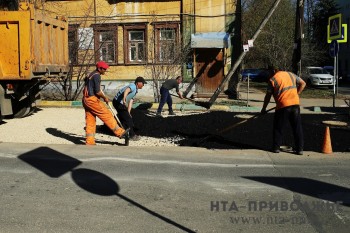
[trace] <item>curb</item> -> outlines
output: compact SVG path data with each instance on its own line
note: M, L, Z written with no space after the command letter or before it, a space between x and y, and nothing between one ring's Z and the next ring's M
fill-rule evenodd
M210 109L207 109L204 107L193 104L177 103L173 103L173 110L184 111L218 111L241 112L255 113L261 111L261 107L251 106L246 106L230 105L232 106L226 105L212 105ZM39 107L65 107L82 108L82 101L52 101L42 100L36 105ZM132 108L139 109L143 109L145 110L150 109L156 111L160 103L144 103L134 103ZM328 113L322 109L324 107L314 106L307 110L313 113ZM345 106L344 109L340 111L344 112L349 112Z
M210 109L210 110L215 111L223 111L246 112L258 112L262 109L256 107L234 106L236 105L231 106L223 105L212 105ZM81 101L51 101L41 100L39 104L36 105L39 107L83 107ZM176 103L172 105L175 110L184 111L206 111L209 109L204 108L204 107L193 104L182 104ZM134 103L132 108L157 110L159 103L135 103L135 105Z

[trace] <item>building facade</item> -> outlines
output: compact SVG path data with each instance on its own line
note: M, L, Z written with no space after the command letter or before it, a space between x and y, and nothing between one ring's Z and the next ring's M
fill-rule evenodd
M78 76L84 66L91 69L97 61L104 60L111 66L105 79L116 80L132 80L137 76L143 76L149 80L166 79L181 75L188 78L192 78L204 71L196 65L196 58L201 57L201 63L209 67L213 65L212 61L219 57L221 62L219 63L223 72L218 76L223 76L230 66L231 49L227 46L231 44L232 25L236 18L237 0L173 0L147 1L85 0L80 1L47 2L45 7L66 17L69 23L69 53L70 63ZM201 33L203 40L222 40L222 44L213 48L199 48L193 45L192 36L200 37ZM207 53L211 56L203 58L203 54ZM207 74L211 75L210 70L206 70Z

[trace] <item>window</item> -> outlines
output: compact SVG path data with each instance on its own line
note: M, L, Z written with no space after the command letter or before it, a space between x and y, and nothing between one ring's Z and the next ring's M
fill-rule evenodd
M131 31L131 29L128 33L129 41L129 58L131 62L136 61L141 62L139 61L144 61L145 55L145 45L144 41L145 41L144 35L144 31Z
M174 58L175 54L176 39L175 34L176 36L175 29L160 29L159 32L159 61L170 61Z
M178 32L179 24L177 23L158 23L160 24L155 24L155 47L156 51L155 51L158 62L168 63L173 62L179 45L178 40Z
M105 61L110 64L117 63L117 25L113 24L105 24L103 25L95 25L93 26L94 30L95 43L95 47L96 61L101 60Z
M99 52L99 60L102 60L111 63L115 63L115 53L116 55L114 36L114 32L104 32L104 31L99 33L99 41L100 45Z
M86 28L79 28L78 31L79 50L93 50L94 48L94 33L93 28L89 27L84 27Z
M78 49L79 45L78 38L78 25L69 25L68 34L68 40L69 58L69 63L72 64L77 64L78 62L77 58L78 56Z
M125 63L145 63L147 58L146 55L146 40L147 36L146 31L146 25L125 25L124 28L124 40L125 48L124 52L125 56Z

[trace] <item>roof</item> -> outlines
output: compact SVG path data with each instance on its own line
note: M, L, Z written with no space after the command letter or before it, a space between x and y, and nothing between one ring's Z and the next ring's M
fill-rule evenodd
M228 48L231 46L230 35L229 33L223 32L208 32L206 33L199 33L191 34L191 48Z

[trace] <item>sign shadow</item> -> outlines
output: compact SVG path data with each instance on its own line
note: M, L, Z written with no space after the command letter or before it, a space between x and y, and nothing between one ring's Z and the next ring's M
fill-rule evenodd
M18 156L19 159L30 165L50 177L58 178L68 172L71 172L71 177L75 184L85 191L102 196L111 196L115 195L121 199L149 214L173 226L186 232L196 232L160 214L150 209L120 193L120 188L117 182L108 176L104 174L94 170L83 168L75 168L83 163L79 160L54 150L48 147L41 147Z

